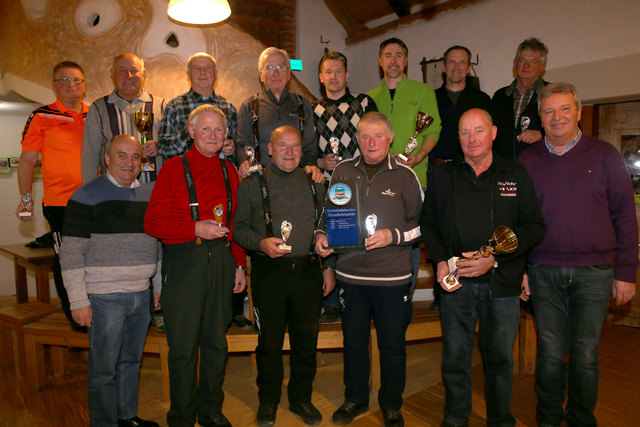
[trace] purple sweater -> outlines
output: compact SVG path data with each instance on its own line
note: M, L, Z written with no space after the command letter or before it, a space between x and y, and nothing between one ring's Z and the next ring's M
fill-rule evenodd
M615 263L614 279L634 283L638 264L638 231L633 191L629 175L620 155L614 146L606 142L583 134L577 145L562 157L549 152L544 142L539 142L523 152L518 159L527 169L532 179L547 229L545 240L529 252L529 263L562 266L585 266Z

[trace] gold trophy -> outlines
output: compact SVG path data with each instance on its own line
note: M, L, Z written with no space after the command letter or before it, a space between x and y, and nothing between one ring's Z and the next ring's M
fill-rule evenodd
M331 149L335 156L335 157L338 161L342 161L342 157L340 156L339 155L339 142L338 138L334 137L329 138L329 142Z
M249 173L253 173L256 172L261 173L261 171L260 167L256 163L255 155L255 151L254 147L247 146L244 148L244 152L250 162Z
M433 121L433 117L423 112L418 112L416 119L415 130L414 135L410 138L409 142L405 148L404 153L398 155L404 162L408 161L408 156L412 151L416 149L418 145L417 138L419 134L423 132L426 128L430 126Z
M291 223L285 220L286 221L282 221L281 226L281 234L283 242L283 243L277 246L282 250L291 251L291 246L287 245L286 242L289 238L293 228Z
M448 262L450 272L443 280L443 284L449 289L459 284L456 274L459 272L456 266L457 261L461 262L478 259L482 257L486 258L493 254L506 254L516 252L518 245L518 240L514 232L508 226L498 226L493 232L489 239L489 245L484 245L470 258L464 258L452 257Z
M224 212L222 204L217 204L214 208L213 212L215 220L217 221L220 226L223 226L223 216Z
M133 120L135 125L137 129L142 135L140 141L143 146L147 141L147 134L151 131L153 124L154 118L152 112L141 111L139 112L133 112ZM142 171L155 171L155 164L151 163L149 159L143 156L142 159L142 163L141 167Z

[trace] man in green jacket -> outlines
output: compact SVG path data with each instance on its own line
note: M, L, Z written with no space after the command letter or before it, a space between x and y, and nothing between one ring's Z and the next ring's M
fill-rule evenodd
M384 77L381 81L381 85L367 93L374 99L379 110L390 119L395 137L389 153L404 153L406 147L415 130L416 120L418 112L426 113L433 118L433 123L420 134L417 139L418 145L407 157L407 161L398 160L413 169L417 175L423 188L426 188L427 156L437 143L441 127L441 123L434 91L427 85L407 78L404 72L408 63L408 49L404 42L397 38L390 38L381 43L379 53L379 63L384 73Z

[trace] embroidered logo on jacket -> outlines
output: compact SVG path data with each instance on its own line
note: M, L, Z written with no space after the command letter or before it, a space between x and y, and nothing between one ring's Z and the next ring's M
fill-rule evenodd
M503 197L516 197L517 195L517 183L515 182L503 181L498 181L497 183L500 194Z
M397 194L393 192L392 192L390 188L389 188L385 190L380 194L388 196L393 197Z

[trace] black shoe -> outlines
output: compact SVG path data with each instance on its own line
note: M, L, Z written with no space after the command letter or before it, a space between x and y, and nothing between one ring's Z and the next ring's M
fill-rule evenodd
M340 408L333 413L332 420L333 424L344 425L353 422L355 418L369 410L368 404L360 404L352 402L345 401Z
M198 418L198 422L200 426L207 427L232 427L231 423L228 420L221 412L214 415L201 418Z
M132 418L126 419L118 419L118 427L159 427L158 423L151 421L143 420L136 416Z
M253 327L253 323L243 315L240 314L233 317L232 324L233 327L240 330L249 330Z
M277 409L279 407L275 404L260 404L256 416L256 425L260 427L268 427L272 426L275 422Z
M312 426L319 425L322 421L322 415L314 405L310 402L304 402L306 403L292 404L290 405L289 410L297 416L306 424Z
M320 322L323 323L331 323L339 321L341 318L341 312L339 308L331 307L325 307L322 314L321 313Z
M440 312L440 302L438 301L433 301L430 306L429 309L430 312L435 314L439 314Z
M383 409L383 418L385 427L404 427L404 419L400 410L390 409Z
M466 422L462 424L457 424L451 423L447 421L443 421L441 424L441 427L468 427L468 422Z

